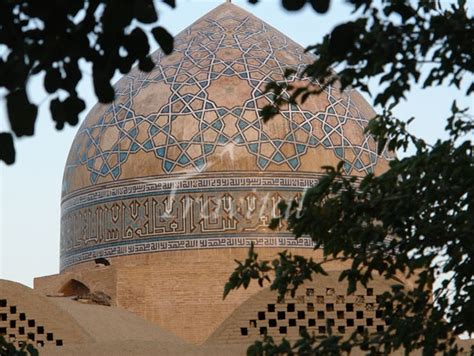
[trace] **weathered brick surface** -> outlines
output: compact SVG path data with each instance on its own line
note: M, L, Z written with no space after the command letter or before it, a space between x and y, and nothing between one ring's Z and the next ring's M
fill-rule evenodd
M81 328L77 324L73 318L68 313L49 302L47 298L25 286L10 281L0 280L0 335L3 335L8 340L18 345L26 342L31 343L39 347L49 345L61 347L66 344L75 344L92 341L89 335Z
M62 274L35 279L35 287L45 293L56 293L64 283L73 278L82 282L91 289L101 290L111 295L115 304L160 325L188 341L198 344L204 342L232 312L250 297L261 290L255 282L248 289L232 292L224 301L222 298L224 286L235 266L234 260L244 260L248 253L248 249L220 249L216 250L202 250L166 252L111 258L111 266L98 268L91 262L73 266ZM257 250L261 259L270 259L275 257L279 250L270 248ZM292 253L321 258L321 252L304 249L293 249ZM342 268L340 263L333 263L326 266L329 270Z

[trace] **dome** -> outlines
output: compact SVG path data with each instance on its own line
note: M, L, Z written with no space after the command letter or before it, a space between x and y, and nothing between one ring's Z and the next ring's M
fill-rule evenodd
M264 247L312 247L310 239L294 240L284 228L273 232L267 227L280 200L298 198L305 188L316 182L323 172L322 167L343 161L345 174L359 176L381 172L387 168L387 160L377 155L376 145L372 137L363 132L374 112L358 92L352 90L341 93L337 88L329 87L320 95L310 97L305 103L283 107L281 113L267 123L259 119L259 110L272 101L263 90L269 81L283 81L286 68L300 69L314 60L303 48L270 26L235 5L226 3L213 10L186 29L175 38L175 52L165 57L159 50L152 55L157 65L151 73L143 73L136 69L115 84L116 100L110 105L97 104L91 111L79 129L71 148L64 172L61 227L61 269L100 257L113 257L164 251L247 247L251 242ZM307 85L309 81L290 79L295 86Z

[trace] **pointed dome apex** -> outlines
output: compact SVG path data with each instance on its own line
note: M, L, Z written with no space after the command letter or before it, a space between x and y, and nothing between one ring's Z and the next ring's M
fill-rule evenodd
M85 206L95 206L107 197L113 200L125 199L127 188L149 192L169 186L169 179L196 180L195 190L213 183L232 192L231 183L213 182L227 175L244 179L234 188L240 190L255 177L269 177L267 189L279 178L291 185L280 188L293 190L291 181L316 176L323 171L322 166L335 165L342 160L346 174L360 176L386 168L386 160L378 156L374 140L363 132L374 112L356 91L342 93L331 87L318 96L312 96L304 104L281 107L281 114L265 124L259 119L259 111L271 101L271 96L265 93L265 86L272 81L285 81L285 68L301 69L314 60L303 48L275 29L236 5L226 2L205 15L175 37L175 51L166 57L159 50L152 55L157 65L151 73L143 73L135 69L116 84L116 100L110 105L96 105L81 126L73 143L66 165L63 184L63 206L62 254L63 266L81 261L78 256L92 256L93 246L139 241L145 237L159 239L161 235L144 227L130 225L128 231L117 230L117 239L83 237L80 227L74 225ZM217 230L204 227L182 227L181 236L203 229L202 234ZM309 85L307 80L287 79L296 86ZM153 183L153 188L129 186L144 181ZM179 227L164 228L168 240ZM249 223L248 231L258 231L263 219L254 226ZM244 227L237 224L234 234Z

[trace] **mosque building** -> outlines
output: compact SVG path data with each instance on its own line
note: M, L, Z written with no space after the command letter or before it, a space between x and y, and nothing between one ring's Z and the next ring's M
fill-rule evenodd
M322 259L322 251L314 249L310 238L295 239L283 226L271 231L268 226L281 200L297 199L324 174L323 166L335 166L342 160L346 175L361 177L369 173L381 174L388 168L388 158L377 154L376 142L363 131L375 112L356 90L340 92L338 88L330 87L304 103L284 106L275 118L264 124L258 112L272 101L264 86L271 81L288 81L296 87L311 84L307 79L285 79L285 69L300 70L315 59L303 48L267 24L233 4L224 3L188 27L175 38L175 52L165 57L159 50L152 55L158 66L149 74L134 69L116 84L116 100L110 105L96 104L77 132L66 163L62 188L60 274L36 278L33 289L13 282L0 281L0 334L18 344L31 342L45 355L85 354L204 355L244 354L248 346L263 335L296 340L302 327L318 335L326 335L328 324L335 334L349 334L356 330L383 331L386 325L377 309L377 297L391 285L391 281L375 280L367 287L347 296L346 286L337 282L338 272L345 266L340 263L327 263L328 276L321 276L299 288L295 297L278 302L275 293L254 283L223 298L223 289L238 260L245 260L252 242L261 259L272 259L282 250L316 259Z

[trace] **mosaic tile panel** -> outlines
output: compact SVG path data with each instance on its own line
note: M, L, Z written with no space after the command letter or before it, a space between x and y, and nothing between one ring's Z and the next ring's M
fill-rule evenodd
M291 177L270 175L249 178L247 173L215 177L208 174L184 180L178 177L158 179L136 180L127 181L116 187L103 186L68 198L63 204L61 227L61 270L71 265L101 257L111 257L134 254L186 249L247 248L253 243L260 247L282 247L313 248L313 242L308 238L294 239L283 224L276 232L268 228L271 219L279 215L278 205L281 200L300 200L305 189L318 181L316 176Z
M309 239L295 241L283 226L277 231L269 231L268 225L280 200L300 197L305 188L316 183L324 165L335 165L342 159L346 174L362 176L387 163L385 158L377 156L376 143L364 130L373 112L359 94L352 91L342 93L333 86L300 105L288 105L270 122L264 123L259 118L259 111L272 101L264 89L269 81L286 81L297 86L306 85L309 81L283 77L287 68L299 70L315 59L301 47L268 25L235 6L227 4L216 9L196 22L176 37L174 54L165 57L158 51L153 56L158 66L149 74L134 70L116 84L116 100L110 105L99 105L94 108L78 131L67 161L63 183L61 235L61 269L94 258L183 249L245 247L252 241L261 246L272 247L313 247Z
M67 171L83 165L89 173L89 185L98 183L101 177L116 180L121 178L125 163L139 152L145 152L150 162L161 167L163 174L171 174L179 168L188 168L199 172L205 169L216 149L230 144L243 147L259 172L276 165L290 171L297 171L301 165L301 159L311 149L320 146L331 151L337 158L345 162L344 168L347 174L372 172L378 160L375 144L371 137L363 134L369 118L363 115L349 93L341 93L332 87L316 98L311 98L308 104L286 106L277 120L281 122L276 129L258 119L258 111L270 102L269 95L264 93L265 85L272 80L282 81L285 68L300 69L313 59L302 48L274 29L245 12L236 11L218 16L208 15L177 36L175 54L164 58L160 52L153 54L158 66L151 74L134 71L116 85L117 100L98 115L89 118L77 134L67 165Z

